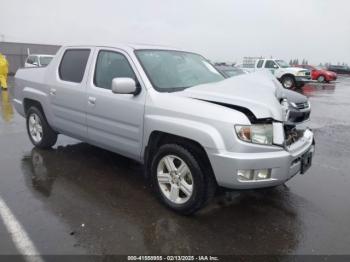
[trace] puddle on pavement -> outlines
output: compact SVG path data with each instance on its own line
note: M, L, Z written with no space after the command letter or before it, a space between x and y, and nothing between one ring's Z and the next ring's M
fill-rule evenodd
M41 199L46 207L65 220L81 247L94 247L93 252L117 253L130 251L134 254L156 253L161 254L174 253L178 254L199 253L215 254L250 253L254 254L288 252L295 249L301 235L301 224L298 213L299 200L284 187L267 190L244 191L244 193L228 192L219 194L210 205L194 217L182 217L170 211L160 204L146 185L143 175L142 167L133 161L101 149L82 143L60 147L52 150L44 151L35 148L22 159L22 171L27 185L34 194ZM84 229L79 225L85 224Z

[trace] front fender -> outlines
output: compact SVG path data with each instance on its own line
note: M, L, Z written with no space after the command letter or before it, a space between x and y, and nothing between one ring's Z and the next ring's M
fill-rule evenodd
M152 132L158 131L171 134L193 140L199 143L205 148L217 149L221 149L225 148L225 143L223 138L219 131L211 125L204 123L185 119L181 118L158 115L150 115L145 117L145 124L144 141L146 146L149 142L149 139Z

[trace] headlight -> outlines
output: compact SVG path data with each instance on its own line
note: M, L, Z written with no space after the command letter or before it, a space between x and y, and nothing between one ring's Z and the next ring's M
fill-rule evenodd
M296 76L305 76L305 71L300 71L296 73Z
M237 134L240 139L246 142L249 142L257 144L262 144L271 145L273 142L273 128L272 124L258 124L254 125L237 125L235 126L235 130Z

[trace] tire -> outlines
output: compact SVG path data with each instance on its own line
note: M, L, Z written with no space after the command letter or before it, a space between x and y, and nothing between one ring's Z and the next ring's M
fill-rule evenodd
M321 75L317 78L317 81L321 83L326 82L325 80L326 80L325 76Z
M45 149L52 147L56 143L57 139L57 134L49 125L44 115L41 110L34 106L28 109L26 116L26 122L27 132L30 139L33 145L38 148Z
M206 205L213 196L216 190L216 182L211 172L204 173L200 165L196 160L200 158L195 156L191 151L191 150L177 144L165 144L159 148L151 160L150 173L152 186L159 200L169 208L178 213L185 215L189 215L194 213ZM173 170L175 170L173 174L168 168L169 163L173 163ZM183 162L189 170L181 173L179 170L187 170L186 167L182 169L178 167L183 166ZM181 176L186 172L187 176ZM173 189L178 187L177 191ZM186 190L182 191L184 187Z
M296 85L294 77L290 76L286 76L282 77L282 78L281 82L284 88L289 89L293 89Z

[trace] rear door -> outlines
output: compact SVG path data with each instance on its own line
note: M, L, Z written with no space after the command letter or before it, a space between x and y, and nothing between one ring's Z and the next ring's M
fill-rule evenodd
M129 56L125 51L119 49L103 48L97 48L95 52L88 83L87 84L87 98L86 102L87 106L87 120L89 141L94 144L132 158L136 159L140 159L142 144L144 110L146 93L146 89L141 86L142 90L138 95L128 94L116 94L112 93L111 88L112 78L123 77L133 78L135 82L140 83L140 78L135 66Z
M54 81L50 80L49 93L51 103L51 107L53 115L53 119L52 123L55 129L62 133L79 139L86 140L87 138L86 113L86 82L87 80L89 60L91 59L93 50L90 48L67 48L62 51L63 53L59 66L54 68L56 77Z

